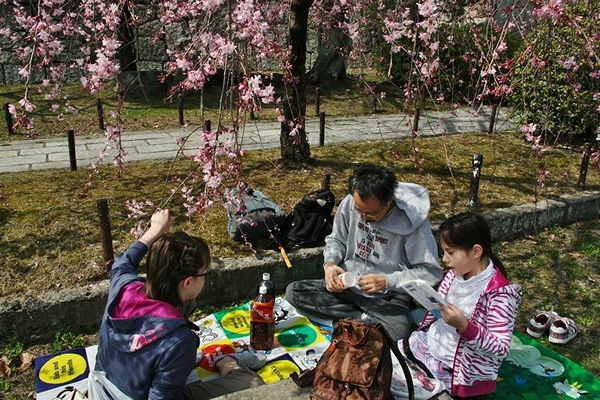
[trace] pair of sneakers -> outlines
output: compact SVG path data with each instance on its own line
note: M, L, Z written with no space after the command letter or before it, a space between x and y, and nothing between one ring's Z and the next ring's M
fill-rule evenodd
M564 344L573 339L579 331L574 321L569 318L560 317L554 310L537 312L529 321L527 329L527 333L534 338L539 338L549 330L549 340L551 343Z

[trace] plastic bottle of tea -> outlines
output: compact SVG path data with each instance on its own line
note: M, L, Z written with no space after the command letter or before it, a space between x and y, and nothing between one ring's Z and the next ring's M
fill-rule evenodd
M268 290L267 286L261 284L259 287L259 293L255 299L251 302L250 309L250 319L251 323L250 330L250 343L252 348L256 350L270 350L273 346L275 326L274 307L274 298L268 294Z

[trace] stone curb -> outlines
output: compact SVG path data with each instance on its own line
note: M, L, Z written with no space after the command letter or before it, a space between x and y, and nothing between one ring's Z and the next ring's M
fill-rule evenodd
M16 340L29 342L52 341L56 332L69 330L85 332L96 332L99 328L108 293L108 280L85 287L49 292L33 297L9 301L0 299L0 336L1 340ZM288 254L294 267L286 268L279 253L274 251L263 252L262 259L258 260L253 256L240 259L222 259L214 260L214 272L198 300L198 304L224 308L245 301L253 296L258 282L263 272L270 272L278 292L282 293L287 284L295 280L322 277L322 248L292 250ZM537 204L524 205L482 213L489 221L495 241L511 240L553 225L564 226L583 220L592 220L600 218L600 192L591 191L542 201ZM431 221L434 227L439 226L439 222Z

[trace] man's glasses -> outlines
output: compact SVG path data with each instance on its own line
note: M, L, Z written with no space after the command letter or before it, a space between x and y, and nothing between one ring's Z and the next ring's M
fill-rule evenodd
M197 277L202 277L206 276L209 272L210 270L207 269L205 272L198 274L194 274L188 276Z
M388 213L389 209L389 204L386 206L382 206L379 211L373 212L364 212L356 207L356 204L354 207L354 211L360 215L363 219L376 220L380 218L384 212Z

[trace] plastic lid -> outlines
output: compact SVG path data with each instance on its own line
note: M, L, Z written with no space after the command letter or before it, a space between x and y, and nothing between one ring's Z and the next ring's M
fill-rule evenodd
M263 285L262 284L259 288L259 294L266 294L267 292L267 287Z
M263 274L262 279L265 281L270 280L270 273L266 272L264 273Z

